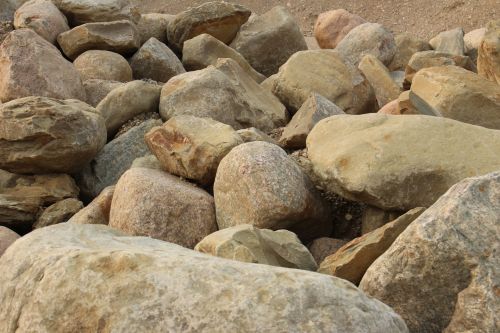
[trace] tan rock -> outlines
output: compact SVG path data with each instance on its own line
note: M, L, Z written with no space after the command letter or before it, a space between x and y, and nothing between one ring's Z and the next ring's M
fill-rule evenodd
M71 59L74 59L84 52L90 50L105 50L126 55L133 53L140 47L140 39L138 31L136 27L132 22L125 20L119 21L95 23L89 23L81 25L59 35L57 39L60 46L66 56Z
M480 28L471 31L464 35L464 42L465 54L470 57L473 63L477 63L478 55L478 50L484 37L486 32L486 28Z
M48 42L31 30L27 29L19 29L10 33L0 46L0 101L5 102L15 99L28 96L43 96L62 99L74 98L85 101L85 91L82 85L82 81L78 72L71 63L64 58L56 47Z
M396 115L401 115L399 108L399 102L398 100L394 100L384 105L377 113L381 114Z
M410 95L410 91L409 90L401 93L398 98L398 113L402 115L411 114L421 114L417 108L415 107L411 101ZM433 113L432 115L437 116L439 115Z
M364 19L343 9L338 9L322 13L318 17L314 26L314 35L319 45L323 49L334 49L338 44L352 29L361 24L367 23Z
M400 217L404 213L399 211L390 211L384 210L376 207L368 206L363 210L361 230L362 235L366 234L375 230Z
M315 37L311 37L305 36L304 38L306 42L306 44L308 48L308 50L317 50L321 49Z
M7 249L13 243L18 239L21 237L15 232L6 227L0 226L0 258L2 255Z
M81 25L86 23L103 22L122 20L130 20L136 23L140 18L138 8L133 5L130 0L52 0L57 7L66 15L72 27Z
M249 142L260 141L268 142L274 144L278 145L277 141L265 133L256 128L252 127L244 129L242 129L237 131L238 134L245 143Z
M323 237L314 240L309 246L309 250L312 255L317 263L321 263L325 258L334 253L349 241L325 237Z
M91 203L79 211L75 214L67 221L68 223L85 224L99 224L108 225L109 221L109 217L112 200L115 188L114 185L105 188Z
M157 170L141 168L132 168L123 174L116 186L111 206L109 226L131 235L146 236L181 245L188 248L193 248L202 239L211 233L217 230L213 197L203 190L195 186L167 173Z
M127 82L132 80L132 70L129 64L125 58L119 54L109 51L95 50L91 50L83 53L75 59L74 64L75 67L84 81L92 79L96 79L123 82Z
M260 83L260 86L269 92L273 93L275 89L277 82L278 78L278 74L273 74L266 79Z
M141 45L153 37L163 43L167 43L167 31L169 23L175 18L175 15L156 13L148 13L146 14L142 14L138 23L137 22L137 27L140 37Z
M500 20L488 22L485 34L478 51L478 73L489 80L500 84Z
M84 86L87 98L86 101L91 106L95 107L113 90L121 86L125 83L114 81L103 80L95 79L91 79L83 82L83 86Z
M464 44L464 32L462 28L457 28L450 30L441 32L436 36L429 41L429 43L434 50L436 51L450 54L463 56L465 51Z
M408 33L402 33L395 36L396 51L394 56L391 62L387 68L391 71L396 71L400 70L404 71L410 60L413 55L418 52L431 50L431 47L428 42L415 37Z
M134 167L143 168L147 168L159 170L163 170L160 162L156 156L152 154L149 154L142 157L136 158L133 162L131 166L131 168L136 168Z
M34 229L45 227L56 224L66 222L74 215L84 207L83 202L73 198L69 198L59 201L45 209L33 226Z

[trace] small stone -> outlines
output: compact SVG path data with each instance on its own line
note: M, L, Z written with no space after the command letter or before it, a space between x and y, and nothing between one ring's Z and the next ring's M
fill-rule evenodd
M317 263L321 263L325 258L334 253L348 242L346 240L330 238L326 237L322 237L314 240L309 246L309 250L312 255Z
M343 9L336 9L338 10L333 10L319 14L314 27L314 35L321 49L334 49L345 36L354 28L367 22L364 19Z
M125 58L119 54L109 51L95 50L91 50L83 53L75 59L74 64L75 67L84 81L92 79L123 82L127 82L132 80L132 70L129 64Z
M500 20L496 20L488 23L484 37L479 47L478 54L478 73L482 76L489 80L500 84Z
M464 43L464 32L462 28L456 28L456 29L445 31L440 33L435 37L429 41L429 43L435 51L456 55L463 56L465 52Z
M76 199L72 198L68 198L57 202L45 209L36 222L33 226L34 229L37 229L60 223L66 222L74 215L84 207L82 202Z
M111 205L112 200L115 188L114 185L105 188L90 204L82 209L74 215L67 221L68 223L85 224L97 224L108 225L109 221L109 216Z

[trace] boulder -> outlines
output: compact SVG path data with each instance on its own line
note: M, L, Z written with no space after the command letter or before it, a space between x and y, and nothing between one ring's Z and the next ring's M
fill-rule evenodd
M206 33L211 35L226 44L228 44L233 40L241 25L247 21L251 14L251 11L240 5L230 3L222 1L207 2L197 7L192 7L176 15L175 19L170 22L167 30L169 43L178 51L182 50L184 42L201 34Z
M132 168L123 174L116 186L111 206L109 225L130 235L150 237L181 245L191 249L205 237L217 230L213 197L203 190L170 174L157 170L142 168Z
M462 28L458 28L450 30L441 32L436 36L429 41L429 43L434 50L439 52L463 56L465 52L464 43L464 32Z
M119 137L109 142L96 156L91 163L83 167L83 170L77 175L77 181L82 192L83 197L91 200L97 196L107 187L115 184L124 172L129 169L135 159L146 155L149 151L143 136L155 126L161 125L161 120L148 120L139 125L134 127Z
M156 13L149 13L145 14L142 14L137 24L137 28L139 33L141 44L142 45L151 38L153 37L163 43L167 44L167 29L169 24L175 17L175 15Z
M75 67L84 81L92 79L95 79L111 81L125 82L132 81L132 70L129 64L125 58L119 54L113 52L100 50L90 50L83 53L75 59L74 64Z
M345 36L354 28L367 22L364 19L343 9L336 9L321 13L318 17L314 26L314 35L321 49L334 49Z
M260 16L252 17L247 23L243 25L230 46L240 53L250 64L257 71L267 76L277 73L280 67L296 52L309 49L308 48L299 26L292 14L286 8L281 6L277 6Z
M282 132L279 142L282 147L294 149L300 149L305 148L307 136L314 126L321 120L328 117L339 114L345 114L343 110L333 103L319 94L312 93L309 97L295 114Z
M361 224L361 231L362 235L366 234L375 230L379 228L396 219L403 214L403 212L397 211L389 211L385 210L375 207L371 206L367 206L363 211L362 219Z
M66 222L74 215L84 207L82 202L74 198L69 198L57 202L45 209L33 226L34 229L45 227L56 224Z
M166 45L152 36L130 59L130 64L132 68L134 77L136 79L151 79L160 82L166 82L171 78L175 76L186 72L181 62L177 57Z
M377 229L351 241L346 244L333 254L327 257L320 265L318 272L342 278L358 285L366 271L374 261L384 253L404 230L417 218L425 211L425 208L415 208L393 221Z
M322 238L315 239L308 247L311 254L314 258L317 263L321 263L328 256L336 252L340 248L349 241L344 240L325 237L320 237Z
M121 86L125 83L114 81L103 80L95 79L91 79L83 82L83 85L85 89L86 97L87 95L86 102L91 106L95 107L113 90Z
M498 315L500 311L500 304L498 300L498 288L500 260L498 254L500 195L500 172L490 174L464 180L454 186L405 230L385 253L374 262L363 277L360 286L365 292L391 306L404 318L411 332L494 332L498 330Z
M136 27L132 22L125 20L119 21L95 23L89 23L81 25L59 35L57 39L60 46L66 56L71 59L74 59L84 52L90 50L105 50L126 55L131 54L137 50L140 46L140 39L138 31Z
M293 160L289 159L285 152L279 147L269 143L260 141L242 144L234 148L221 162L218 169L214 185L214 193L217 216L217 223L220 229L242 224L251 224L258 228L277 230L278 229L287 229L297 233L302 240L308 240L327 235L331 232L332 226L329 207L314 186L309 178Z
M340 332L403 333L409 332L402 319L383 303L366 296L350 283L324 275L306 271L231 261L188 250L170 243L143 237L128 237L105 226L72 224L67 223L38 230L18 241L0 258L0 303L11 305L0 307L0 331L7 333L34 331L92 331L101 326L114 332L179 331L190 333L203 331L212 332L320 332L334 328Z
M70 29L67 22L66 18L50 0L31 0L26 2L15 12L14 19L14 27L17 29L27 28L32 30L49 42L55 44L58 35Z
M419 71L413 79L411 87L410 98L412 102L421 113L425 113L425 108L428 106L437 113L437 115L488 128L500 130L500 87L495 83L487 80L476 74L456 66L448 66L446 67L439 67L427 68Z
M500 84L500 20L496 20L488 23L484 37L481 42L479 47L477 64L478 68L478 73L489 80Z
M0 226L0 258L7 249L8 247L18 239L20 238L20 235L6 227Z
M316 271L317 265L307 248L303 245L295 234L286 230L279 230L275 231L267 229L259 229L247 224L243 224L217 231L209 235L196 245L195 250L204 253L224 258L250 263L255 263L283 267Z
M258 83L260 83L265 80L265 76L259 73L246 61L244 57L235 50L208 34L203 34L184 42L182 61L185 67L189 70L200 70L212 65L216 65L219 58L228 58L232 59L238 63L242 69Z
M84 103L76 100L59 100L43 97L25 97L0 105L0 160L0 168L17 173L74 173L81 169L83 165L91 160L104 145L106 141L106 131L103 118L99 115L95 109Z
M466 55L470 57L473 63L477 63L478 54L478 50L484 37L486 32L486 28L480 28L471 31L464 35L464 50Z
M20 29L9 33L7 37L0 46L0 101L4 103L14 99L29 96L43 96L62 99L74 98L85 101L85 93L79 73L70 62L65 59L56 47L29 29Z
M155 127L146 134L145 140L151 152L155 154L164 170L171 174L190 179L204 185L211 185L214 181L218 166L223 157L227 155L233 148L243 142L241 138L231 126L216 121L210 118L200 118L192 116L177 116L170 118L162 127Z
M107 225L109 222L109 216L111 205L112 200L115 188L114 185L105 188L91 203L79 211L75 214L67 221L68 223L85 224L98 224Z
M181 115L190 115L198 117L208 117L231 126L236 129L255 127L264 131L268 131L285 125L288 119L287 110L272 93L268 92L252 79L233 59L220 59L215 67L211 66L205 69L179 75L173 78L162 87L160 105L160 113L163 119L167 120L174 116Z
M388 67L389 71L404 71L411 58L414 54L418 52L431 50L429 43L414 36L408 33L402 33L395 36L396 51L392 60Z
M267 142L278 145L277 141L265 133L256 128L252 127L244 129L242 129L237 131L238 134L245 143L247 142L262 141Z
M451 119L418 115L396 116L376 114L369 114L354 117L339 115L322 120L313 129L307 139L308 154L316 172L328 192L340 194L350 200L360 201L387 210L409 210L416 207L429 207L454 184L465 178L490 172L500 169L500 131L493 130L460 122Z

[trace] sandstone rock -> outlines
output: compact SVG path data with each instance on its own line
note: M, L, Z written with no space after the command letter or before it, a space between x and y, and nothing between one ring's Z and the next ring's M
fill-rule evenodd
M280 67L296 52L309 49L308 48L299 26L293 16L285 7L277 6L260 16L256 16L243 25L230 46L240 53L250 64L257 71L267 76L277 73Z
M322 237L314 240L309 246L309 250L312 255L317 263L321 263L328 256L336 252L340 248L348 242L345 240L330 238L326 237Z
M204 185L211 185L214 181L218 166L223 157L227 155L233 147L243 143L242 139L231 126L216 121L209 118L201 118L190 116L177 116L169 119L163 126L154 128L146 134L145 140L150 150L158 159L164 170L171 174L190 179Z
M340 194L350 200L357 200L387 210L409 210L416 207L427 207L431 205L456 182L468 177L487 173L500 169L500 132L444 118L414 115L402 116L392 116L377 114L370 114L353 117L340 115L322 120L316 125L307 138L308 154L316 172L329 192Z
M500 20L488 22L485 34L478 51L478 71L481 76L483 76L489 80L500 84Z
M82 209L74 215L67 221L68 223L85 224L100 224L107 225L109 221L109 216L111 204L115 188L114 185L105 188L90 204Z
M256 227L275 230L280 229L287 229L295 232L304 240L309 240L330 234L332 226L329 214L329 208L310 180L303 172L297 164L291 160L280 147L264 142L252 142L237 146L223 159L219 165L214 185L214 192L217 215L217 222L220 229L242 224L251 224Z
M308 50L317 50L321 49L315 37L311 37L305 36L304 38L306 42L306 44L308 48Z
M115 184L124 172L129 169L135 159L143 156L149 152L148 148L144 139L144 135L155 126L161 125L161 120L148 120L139 125L134 127L119 137L109 142L97 155L90 164L86 165L78 176L77 181L84 197L88 199L93 199L107 187Z
M377 113L381 114L396 115L401 115L399 108L399 102L398 100L394 100L384 105Z
M0 102L5 102L15 99L28 96L43 96L62 99L74 98L85 101L85 93L79 73L70 62L63 57L57 48L29 29L20 29L10 33L0 46Z
M258 229L251 225L244 224L217 231L209 235L196 245L195 250L201 252L224 258L250 263L256 263L284 267L316 271L317 267L316 262L305 246L303 245L295 234L286 230L273 231L268 229Z
M394 308L405 320L411 332L495 332L498 328L498 316L500 305L498 301L499 262L498 251L500 196L500 172L464 180L454 186L404 231L392 245L367 271L360 285L363 290Z
M6 227L0 226L0 258L7 249L8 247L18 239L21 237L15 232Z
M75 68L79 71L80 75L84 81L91 79L96 79L123 82L127 82L132 80L132 70L129 64L125 58L119 54L113 52L98 50L91 50L83 53L75 59L74 64Z
M362 227L361 231L362 235L366 234L375 230L379 228L396 219L404 213L397 211L389 211L385 210L375 207L371 206L367 206L363 211L362 222Z
M70 59L74 59L87 50L106 50L126 55L135 52L140 46L140 39L138 31L136 27L132 22L125 20L111 22L93 23L83 24L59 35L57 40L65 55Z
M160 82L166 82L171 78L179 74L186 72L181 62L173 52L164 44L152 36L130 59L130 64L132 68L134 77L136 79L151 79Z
M419 71L413 78L410 95L410 99L420 112L424 113L425 106L429 106L441 116L458 120L463 122L494 129L500 129L500 89L497 84L489 81L476 74L459 67L451 66L441 67L427 68Z
M379 107L382 107L388 103L398 98L401 90L394 80L392 78L387 68L373 54L368 54L362 58L358 66L359 69L364 75L373 88L378 102Z
M250 142L258 141L262 141L278 145L277 141L265 133L256 128L252 127L250 128L242 129L237 131L238 134L245 143Z
M157 112L159 105L161 86L143 81L137 80L125 84L113 90L98 104L97 109L105 120L109 138L112 138L117 131L125 122L142 113L151 112Z
M273 74L266 79L260 83L260 86L266 90L272 93L274 92L277 82L278 78L278 74Z
M466 55L470 57L473 63L477 63L478 54L478 50L484 37L486 32L486 28L481 28L471 31L464 35L464 50Z
M95 79L91 79L83 82L83 86L84 86L87 98L86 100L89 105L96 107L108 94L108 93L117 88L122 86L125 83L114 81L103 80Z
M186 73L176 76L163 86L160 101L160 114L164 120L179 115L190 115L200 117L208 117L231 126L236 129L255 127L264 131L268 131L286 124L288 117L287 111L275 96L261 87L234 61L230 59L220 59L216 67L210 66L204 70Z
M149 238L127 237L105 226L81 225L67 223L38 230L15 243L0 260L0 302L11 306L0 308L0 331L7 333L33 331L91 331L103 324L110 331L123 332L157 331L218 332L320 332L333 328L340 332L403 333L408 332L402 319L387 306L377 300L367 297L350 283L324 275L298 270L237 262L210 256Z
M206 33L211 35L224 43L228 44L233 40L241 25L247 21L252 12L243 6L222 1L207 2L197 7L190 8L187 10L178 14L173 21L171 21L168 27L168 43L179 51L182 50L184 42L201 34Z
M121 230L130 235L141 235L159 239L187 247L192 248L206 236L217 230L213 197L203 190L174 176L161 171L143 168L132 168L123 174L116 186L111 206L109 226Z
M282 147L298 149L305 148L307 136L314 126L321 120L330 116L340 114L344 114L343 110L329 100L318 94L312 93L308 99L304 103L284 129L279 142Z
M447 53L455 55L464 55L464 32L462 28L458 28L450 30L441 32L436 36L432 39L429 42L433 49L439 52Z
M135 159L132 164L131 167L132 168L136 167L141 168L147 168L159 170L163 170L160 162L156 156L152 154L147 154L147 155Z
M81 169L83 165L91 160L104 145L106 141L106 131L103 120L95 109L84 103L76 100L59 100L43 97L25 97L0 105L0 160L0 168L17 173L74 173Z
M334 49L345 36L354 28L367 22L364 19L343 9L338 9L322 13L317 18L314 28L314 35L319 45L323 49Z
M402 115L411 114L421 114L417 108L415 107L411 101L410 95L410 91L404 91L399 95L398 100L398 113ZM437 114L433 114L434 116L438 116Z
M374 261L384 253L404 230L419 216L424 212L425 208L414 208L394 221L349 242L333 254L327 257L320 265L318 272L334 276L345 279L357 285L358 285L366 271Z
M203 34L184 42L182 61L185 67L190 70L200 70L212 65L216 65L219 58L230 58L237 62L243 70L257 82L260 83L265 80L265 77L250 66L243 56L233 49L210 35L206 34Z
M66 222L74 215L83 208L83 202L73 198L69 198L59 201L45 209L33 226L34 229L45 227L56 224Z
M389 71L395 71L402 70L404 71L411 58L414 54L418 52L431 50L431 47L428 42L415 37L408 33L402 33L395 36L396 51L392 60L388 67Z
M137 26L141 42L141 45L153 37L163 43L167 43L167 29L169 24L175 17L175 15L164 14L158 13L150 13L146 14L142 14Z
M16 12L14 18L14 25L16 29L26 28L31 29L39 35L54 45L58 35L70 29L69 28L66 18L50 0L30 0L22 5Z

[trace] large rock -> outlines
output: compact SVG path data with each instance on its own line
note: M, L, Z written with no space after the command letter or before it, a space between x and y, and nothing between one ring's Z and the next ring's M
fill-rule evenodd
M91 23L81 25L59 35L57 39L60 46L66 56L71 59L74 59L84 52L90 50L105 50L127 55L136 51L140 46L140 39L138 31L136 27L132 22L125 20L111 22Z
M391 306L403 317L412 332L498 332L498 315L500 311L500 303L498 299L498 288L500 260L498 253L499 248L500 172L464 180L453 187L403 232L392 245L367 271L360 285L365 292Z
M252 17L247 23L243 25L230 46L240 53L250 64L254 68L259 72L267 76L277 73L279 69L294 53L308 49L307 45L299 26L293 16L285 7L277 6L261 16Z
M432 50L428 42L415 37L408 33L402 33L395 36L396 50L395 54L391 62L388 67L389 71L404 71L412 56L417 52Z
M196 245L195 250L201 252L228 259L251 263L267 264L268 265L316 271L317 265L307 248L303 245L295 234L286 230L279 230L275 231L267 229L259 229L247 224L243 224L217 231L209 235Z
M74 215L83 208L83 203L75 198L70 198L59 201L45 209L33 226L34 229L45 227L56 224L66 222Z
M111 206L109 225L114 228L121 230L131 235L147 236L192 248L205 237L217 230L215 214L214 200L211 195L194 185L162 171L143 168L132 168L122 175L116 186Z
M59 100L43 97L25 97L0 105L0 160L0 168L19 173L48 173L52 172L65 173L74 173L81 169L83 165L91 160L106 143L106 131L103 118L99 115L95 109L84 103L76 100Z
M175 18L175 15L156 13L148 13L146 14L142 14L138 23L137 22L137 27L140 37L141 45L153 37L163 43L167 43L167 31L169 23Z
M166 82L171 78L175 76L186 72L181 62L173 52L169 49L167 45L152 37L134 54L130 60L130 64L132 68L134 77L136 79L151 79L160 82Z
M92 79L96 79L123 82L127 82L132 80L132 70L129 64L125 58L119 54L113 52L100 50L90 50L83 53L75 59L74 64L75 68L79 71L80 75L84 81Z
M326 203L307 176L293 160L289 159L285 152L277 146L266 142L251 142L235 147L221 162L218 169L214 185L214 192L217 215L217 222L220 229L242 224L251 224L259 228L272 229L287 229L295 232L304 240L309 240L319 237L328 235L332 228L329 208Z
M86 101L90 106L96 107L111 91L123 85L124 83L116 81L112 81L95 79L91 79L83 82L84 87L87 98L86 97Z
M227 155L234 147L244 142L232 127L209 118L201 118L190 116L177 116L169 119L163 126L152 129L145 137L146 142L151 150L157 157L164 170L172 174L185 178L191 179L203 185L211 185L214 181L218 166L223 157Z
M432 39L429 42L433 49L439 52L447 53L455 55L464 55L465 51L464 44L464 32L462 28L456 28L448 31L444 31L440 33Z
M79 211L74 215L67 221L68 223L85 224L99 224L108 225L109 221L109 215L113 196L115 188L114 185L105 188L91 203Z
M16 29L26 28L31 29L39 35L54 45L58 35L70 29L69 28L66 18L50 0L30 0L22 5L16 12L14 18L14 25Z
M500 169L500 131L483 128L445 118L414 115L396 116L370 114L353 117L338 115L323 120L316 125L307 138L308 155L314 166L315 171L329 192L337 193L351 200L361 201L380 208L390 210L409 210L416 207L429 207L454 184L465 178L483 174Z
M288 119L288 115L285 108L274 95L260 86L234 61L230 59L220 59L216 67L210 66L203 70L186 73L176 76L163 86L161 93L160 106L160 114L164 120L179 115L190 115L200 117L208 117L231 126L236 129L255 127L264 131L268 131L285 125Z
M7 249L8 247L18 239L21 237L15 232L6 227L0 226L0 258Z
M15 99L28 96L43 96L62 99L74 98L85 101L85 93L79 73L70 62L63 57L57 48L31 30L27 29L19 29L10 33L0 46L0 102L5 102Z
M222 1L207 2L197 7L193 7L176 15L175 19L170 22L167 31L169 44L173 46L176 50L181 51L183 47L184 42L201 34L206 33L211 35L225 43L228 44L233 40L241 25L247 21L252 12L243 6Z
M299 270L244 263L213 257L150 238L128 237L105 226L79 225L67 223L38 230L15 243L0 260L0 303L11 305L0 307L0 331L7 333L37 331L94 331L101 326L114 332L179 331L190 333L203 331L210 332L322 332L330 330L357 333L404 333L408 331L402 319L383 303L366 296L350 283L324 275Z
M321 49L334 49L345 36L354 28L359 25L366 23L364 19L343 9L338 9L334 10L331 10L327 12L321 13L318 17L314 26L314 35Z
M425 113L424 109L428 106L437 113L437 115L488 128L496 129L500 129L500 87L495 83L487 80L476 74L456 66L447 66L445 67L439 67L427 68L419 71L413 79L411 87L410 98L413 104L419 109L421 113Z
M500 19L495 21L492 21L487 25L485 34L478 50L478 60L477 65L479 74L492 81L500 84Z

